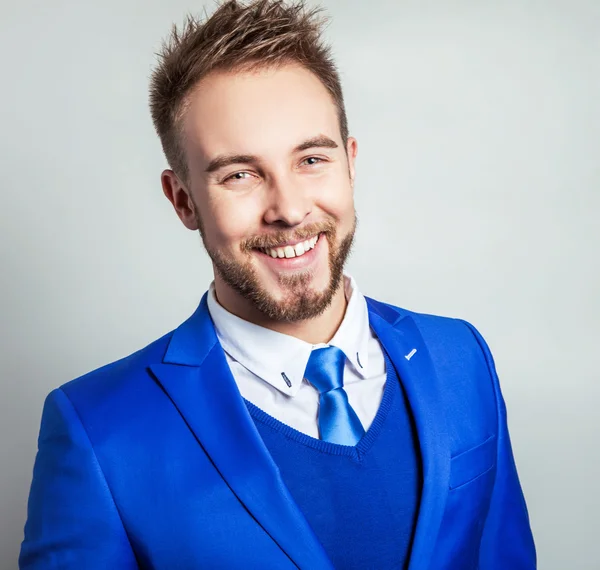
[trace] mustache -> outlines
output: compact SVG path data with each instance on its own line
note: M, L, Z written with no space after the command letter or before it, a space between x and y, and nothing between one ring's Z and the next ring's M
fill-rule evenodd
M326 222L313 223L291 231L278 231L263 235L254 236L242 242L241 246L242 252L248 252L254 249L263 248L273 248L281 246L291 242L303 241L316 235L323 233L327 235L334 235L336 228L333 221L324 221Z

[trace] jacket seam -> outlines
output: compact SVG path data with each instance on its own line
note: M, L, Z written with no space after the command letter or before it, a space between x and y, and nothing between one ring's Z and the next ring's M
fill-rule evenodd
M501 438L501 408L497 383L497 375L494 369L495 368L490 359L488 352L482 344L478 334L474 329L473 325L461 319L456 319L465 325L474 338L484 358L493 390L497 415L496 429L497 439L497 452L499 448L499 442Z

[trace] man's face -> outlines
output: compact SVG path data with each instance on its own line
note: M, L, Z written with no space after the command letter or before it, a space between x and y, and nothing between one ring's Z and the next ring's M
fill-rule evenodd
M349 139L346 149L342 143L336 106L327 90L312 73L296 64L283 67L243 73L214 73L202 80L192 97L183 119L183 142L189 169L189 195L193 203L193 220L183 220L189 228L200 230L205 247L213 262L217 294L251 304L269 319L292 322L318 316L328 307L341 282L343 266L351 247L356 222L353 197L354 159L356 155L356 140Z

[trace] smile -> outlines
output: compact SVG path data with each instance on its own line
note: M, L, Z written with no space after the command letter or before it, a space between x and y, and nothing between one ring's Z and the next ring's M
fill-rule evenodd
M273 258L289 258L300 257L314 248L319 239L319 235L318 235L293 245L289 245L272 248L258 248L258 250Z

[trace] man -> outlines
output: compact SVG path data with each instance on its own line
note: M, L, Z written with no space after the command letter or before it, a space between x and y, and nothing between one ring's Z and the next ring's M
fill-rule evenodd
M220 6L206 22L189 19L181 32L174 30L151 80L151 113L170 167L162 173L162 188L186 228L200 233L214 266L214 280L195 313L178 328L143 349L54 390L45 402L20 564L22 568L124 569L129 568L382 569L534 569L535 551L509 440L504 406L490 351L476 329L463 321L414 313L362 297L354 280L342 272L356 229L353 190L357 142L349 135L339 79L327 48L322 45L316 12L270 0L260 0L244 7L233 0Z

